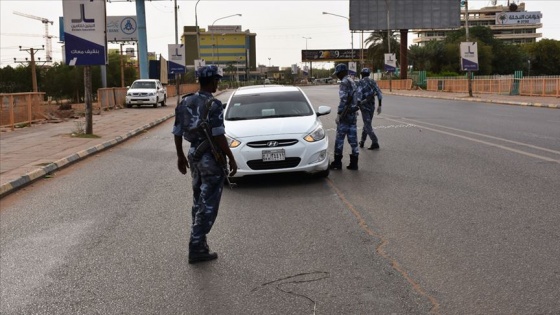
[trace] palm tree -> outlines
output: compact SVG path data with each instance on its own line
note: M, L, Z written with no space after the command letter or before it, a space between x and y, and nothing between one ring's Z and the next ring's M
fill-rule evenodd
M369 37L365 41L367 49L367 59L370 61L366 63L371 64L373 69L379 69L383 71L384 67L384 54L388 52L388 44L387 40L388 32L386 31L376 31L371 33ZM398 57L400 48L399 42L396 36L398 32L390 31L391 45L391 53L395 53Z

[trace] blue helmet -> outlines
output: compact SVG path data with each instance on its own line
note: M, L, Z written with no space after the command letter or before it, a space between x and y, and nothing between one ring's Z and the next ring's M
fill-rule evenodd
M346 64L344 64L340 63L335 66L335 72L334 70L333 75L335 75L343 71L348 71L348 68Z
M369 68L362 68L361 73L362 74L366 75L370 75L371 72Z
M213 65L207 65L209 66L204 66L199 68L196 73L198 78L208 78L215 77L222 78L222 76L219 72L219 70L217 66Z

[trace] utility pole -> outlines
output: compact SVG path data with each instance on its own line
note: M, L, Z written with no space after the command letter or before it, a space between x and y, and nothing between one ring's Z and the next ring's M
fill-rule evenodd
M92 114L93 116L92 103L92 95L91 66L87 65L84 68L84 91L85 113L86 124L85 129L85 134L89 135L93 134L93 121Z
M120 46L120 58L121 80L121 87L125 88L124 77L124 69L123 52L123 44L121 41Z
M175 21L175 43L177 46L179 38L178 31L178 12L177 0L174 0ZM179 73L175 73L176 93L177 100L176 103L177 107L179 104L181 99L180 94L180 80L181 76ZM187 56L183 56L184 59Z
M469 40L469 26L468 21L469 17L468 6L468 0L465 0L465 21L466 39L467 43ZM468 89L469 97L473 97L472 88L471 71L469 70L467 71L468 81Z
M32 15L14 11L14 14L33 19L41 21L44 24L45 28L45 33L44 35L46 47L47 48L46 53L46 59L48 60L52 60L52 43L51 39L54 37L49 35L49 30L48 26L49 24L53 25L53 21L49 20L49 19Z
M385 0L386 5L386 9L387 29L387 35L388 49L388 53L391 54L391 40L390 21L390 13L389 0ZM389 91L392 92L392 74L393 73L389 72Z
M43 44L42 48L22 48L22 46L19 46L19 50L28 52L30 55L30 60L27 59L29 58L25 58L25 61L19 61L14 58L14 62L19 63L27 63L31 66L32 78L32 82L33 92L38 92L38 88L36 72L36 64L35 55L36 51L43 50L44 50L44 46ZM52 60L47 60L43 63L49 62ZM40 60L40 58L37 59Z

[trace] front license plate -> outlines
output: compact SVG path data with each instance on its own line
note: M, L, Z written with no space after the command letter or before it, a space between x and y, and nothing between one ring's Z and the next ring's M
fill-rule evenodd
M278 149L274 150L263 150L262 153L262 158L263 162L276 161L284 161L285 159L285 150L283 149Z

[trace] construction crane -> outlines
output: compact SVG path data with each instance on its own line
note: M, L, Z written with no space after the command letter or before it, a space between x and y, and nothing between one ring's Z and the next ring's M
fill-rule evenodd
M14 14L33 19L41 21L45 26L45 32L44 36L46 43L45 47L46 49L46 60L48 61L52 60L52 42L51 40L54 36L49 35L49 30L48 28L49 22L52 26L54 22L49 20L48 19L15 11L14 10Z

